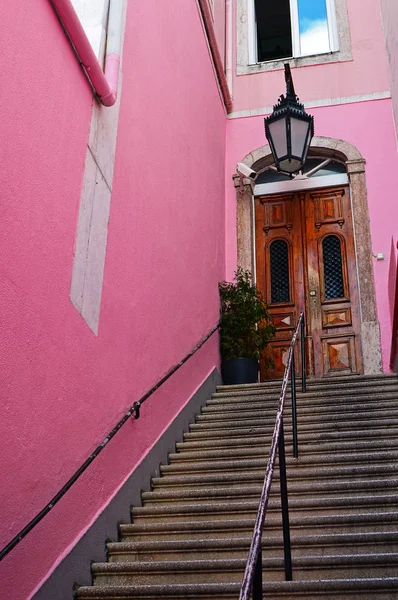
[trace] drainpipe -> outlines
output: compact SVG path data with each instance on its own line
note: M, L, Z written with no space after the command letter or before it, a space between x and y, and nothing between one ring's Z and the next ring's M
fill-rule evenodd
M107 46L105 61L105 73L102 69L87 37L82 25L70 0L51 0L59 18L84 69L85 73L96 93L100 102L105 106L109 107L115 104L117 97L121 47L123 0L110 0L108 23Z
M226 49L225 56L225 66L226 78L229 91L232 99L233 93L233 65L232 67L233 59L233 0L226 0L225 7L225 16L226 26L225 45Z
M232 102L226 79L223 65L218 46L214 29L213 20L210 9L208 0L196 0L199 8L210 49L210 53L212 58L216 73L222 96L226 109L227 113L232 111Z

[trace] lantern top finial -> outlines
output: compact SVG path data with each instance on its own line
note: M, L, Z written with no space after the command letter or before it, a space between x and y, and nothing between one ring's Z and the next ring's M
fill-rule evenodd
M289 64L285 64L284 67L285 72L286 92L286 96L282 94L279 98L277 104L273 106L274 114L281 110L285 111L287 107L288 108L304 113L304 105L300 103L298 96L296 95L292 76Z
M285 64L284 67L285 73L286 91L286 95L287 99L293 99L297 100L296 94L295 92L293 80L289 64Z

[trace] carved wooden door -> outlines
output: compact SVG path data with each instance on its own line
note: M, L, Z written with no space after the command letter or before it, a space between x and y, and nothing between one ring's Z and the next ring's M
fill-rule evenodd
M261 367L261 379L282 376L292 335L300 312L304 311L306 318L306 341L308 372L309 376L318 377L361 372L360 329L358 290L352 221L348 188L340 187L293 194L283 194L256 198L256 248L257 284L264 294L269 305L269 311L277 330L275 338L268 346ZM296 360L297 370L301 366Z
M269 306L269 311L277 331L275 338L270 343L261 362L261 380L271 377L279 377L283 375L287 353L296 324L298 316L304 308L305 301L302 251L303 247L300 205L295 195L289 195L283 194L256 198L256 249L257 285L264 295ZM271 360L272 368L266 367Z

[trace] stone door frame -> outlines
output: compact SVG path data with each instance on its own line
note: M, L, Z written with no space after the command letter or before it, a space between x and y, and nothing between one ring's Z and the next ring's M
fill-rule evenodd
M379 322L377 318L376 300L373 271L372 251L365 171L365 160L357 149L346 141L325 137L315 136L312 141L309 156L313 156L337 159L345 164L349 180L356 253L361 325L361 340L364 374L369 375L382 373L380 330ZM254 258L255 243L253 231L253 202L254 182L243 180L243 185L238 175L233 175L237 197L237 229L238 265L254 273ZM255 171L259 172L269 165L274 164L269 145L264 145L245 156L241 161ZM294 192L294 179L291 186Z

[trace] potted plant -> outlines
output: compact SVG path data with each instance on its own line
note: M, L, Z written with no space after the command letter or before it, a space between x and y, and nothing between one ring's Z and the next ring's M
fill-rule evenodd
M224 281L219 284L219 289L221 304L220 331L220 347L222 362L221 367L224 384L231 384L252 383L257 381L260 355L265 348L269 340L275 333L275 329L270 320L266 303L261 293L252 282L251 272L239 267L235 274L233 283Z

